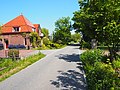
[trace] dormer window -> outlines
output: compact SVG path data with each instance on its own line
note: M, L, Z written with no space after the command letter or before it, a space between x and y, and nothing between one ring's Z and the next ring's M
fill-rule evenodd
M32 28L32 31L35 32L37 30L34 28Z
M13 27L13 32L19 32L20 31L20 27Z

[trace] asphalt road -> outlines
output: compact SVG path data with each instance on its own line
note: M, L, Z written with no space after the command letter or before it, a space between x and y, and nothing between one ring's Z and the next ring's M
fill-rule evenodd
M2 82L0 82L0 90L86 90L85 85L86 87L85 83L84 72L82 68L81 63L79 59L79 54L83 52L84 51L79 50L78 47L79 46L68 46L62 49L54 50L42 50L41 52L47 55L45 57L39 61L31 65L25 69L21 71Z

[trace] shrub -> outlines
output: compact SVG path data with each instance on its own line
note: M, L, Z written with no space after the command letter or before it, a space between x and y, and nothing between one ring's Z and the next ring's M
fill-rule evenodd
M17 57L19 57L19 50L15 49L10 49L8 52L8 56L13 58L14 59Z
M120 68L120 61L118 60L114 60L113 62L113 66L115 69Z
M62 40L58 40L57 42L58 44L62 44Z
M50 40L46 37L44 37L43 40L43 45L44 43L46 47L50 42Z
M50 42L47 46L48 47L52 49L53 48L58 49L62 46L59 44Z
M56 49L60 48L60 45L56 43L54 44L55 48L58 48Z
M117 60L114 60L113 63L113 68L114 68L116 72L116 76L119 78L116 78L115 82L117 88L118 86L120 89L120 59ZM116 90L117 90L117 89L116 88Z
M9 50L10 49L12 49L16 48L15 45L8 45Z
M91 48L91 44L87 42L86 43L83 39L80 43L80 47L81 49L86 48L90 49Z
M42 46L37 48L39 49L37 50L44 50L48 49L47 45L46 47L45 44L42 44Z
M120 79L118 78L119 76L119 72L118 70L120 70L120 61L119 59L115 61L114 60L112 64L111 65L110 60L108 60L106 56L102 55L104 54L103 51L96 49L95 50L91 50L87 51L82 54L81 54L80 58L82 61L83 62L86 75L88 87L88 90L119 90L120 84ZM117 69L118 72L116 72Z
M115 71L112 67L111 65L100 62L96 62L94 67L90 72L86 74L87 78L88 86L88 90L111 90L109 89L114 88L115 84L114 83L115 78L114 74L115 76Z
M24 49L27 48L23 45L8 45L8 48L11 49Z
M4 48L3 44L0 44L0 50L4 49Z
M17 45L18 49L24 49L27 48L23 45Z
M93 66L95 62L100 61L102 60L103 56L103 51L99 50L100 49L97 49L93 50L88 50L82 54L81 53L80 58L85 65L88 65L86 64L91 65Z

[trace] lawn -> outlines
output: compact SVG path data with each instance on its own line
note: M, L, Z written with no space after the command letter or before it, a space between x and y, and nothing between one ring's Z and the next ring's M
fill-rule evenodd
M14 74L25 68L30 65L44 57L45 55L41 53L38 53L38 54L28 57L22 60L18 60L6 59L0 59L0 81L2 81Z

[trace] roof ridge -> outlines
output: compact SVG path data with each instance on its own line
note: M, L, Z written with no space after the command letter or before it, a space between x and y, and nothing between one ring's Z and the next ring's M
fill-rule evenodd
M22 15L21 15L23 19L23 21L27 24L25 20L25 17ZM28 32L29 30L27 26Z
M15 18L11 20L2 26L2 27L6 28L4 29L6 32L10 31L11 33L11 29L9 29L15 26L26 26L24 28L25 30L22 31L32 32L32 28L35 28L34 24L33 24L25 17L23 16L25 15L20 15ZM26 28L27 29L25 29L25 28Z
M24 20L25 23L29 26L34 27L34 26L27 18L22 15L21 15ZM28 24L28 22L29 22L29 23Z

